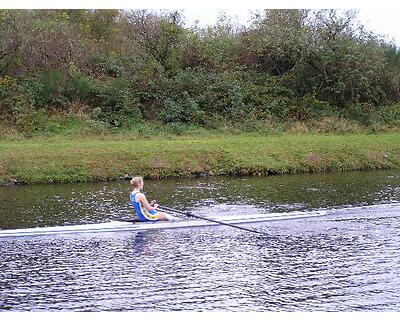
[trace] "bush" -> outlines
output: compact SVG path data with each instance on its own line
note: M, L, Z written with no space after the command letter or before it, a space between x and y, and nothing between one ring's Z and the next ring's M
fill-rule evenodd
M230 105L226 107L228 108L228 113L232 118L236 120L240 120L241 119L247 115L248 111L247 105L243 102L243 95L241 91L239 86L234 86L232 89L231 94L231 98Z
M83 103L90 104L93 100L96 89L90 77L86 76L77 68L72 63L69 69L65 74L62 70L54 69L43 72L32 77L30 76L23 77L23 85L34 106L41 107L50 107L53 109L66 109L72 103L76 101Z
M369 103L353 103L355 104L351 104L341 111L342 116L345 118L356 121L363 125L368 126L378 121L378 119L377 110L375 106Z
M31 79L25 84L28 89L31 98L34 106L52 106L57 107L61 106L64 107L67 103L67 99L64 95L67 79L67 75L62 73L60 70L54 69L43 72L32 79Z
M64 127L63 116L53 118L56 112L75 113L74 105L86 106L82 112L78 110L75 127L84 126L104 127L117 130L144 127L142 120L158 121L178 127L178 123L185 125L192 124L208 128L233 127L237 130L276 130L264 127L264 121L270 120L280 124L278 131L286 124L295 132L306 131L305 126L319 130L348 131L363 127L382 128L399 126L399 49L366 32L356 22L351 12L337 12L333 10L266 10L254 16L253 22L249 27L239 26L225 16L216 25L202 30L198 27L185 29L180 12L129 11L71 10L7 11L0 12L0 58L0 116L20 131L35 132L62 132Z
M301 102L300 102L303 108L307 110L313 116L318 117L316 118L323 117L330 117L334 116L337 111L336 107L330 105L326 102L318 99L312 94L306 94L306 95L302 97Z
M180 122L184 123L203 124L205 123L205 113L201 110L199 106L195 100L189 96L188 92L185 91L182 98L178 101L174 101L174 100L170 98L166 98L164 105L159 117L165 123L176 123Z
M31 109L26 109L16 115L15 120L16 127L18 131L23 132L30 134L46 131L49 118L47 113L43 110L37 110L30 108Z
M75 101L77 100L89 104L92 92L93 91L92 86L91 79L83 74L75 65L71 64L69 70L66 85L64 90L64 94L68 99L70 101Z
M389 106L380 108L378 112L377 111L377 116L380 121L387 125L391 125L400 128L400 103L396 103L398 104L393 104Z
M22 88L15 79L8 76L3 77L5 78L0 78L0 115L6 120L15 121L16 117L17 116L26 109L30 107L30 102L29 104L28 98L25 94Z
M183 106L178 105L173 99L169 98L167 98L164 103L164 105L159 117L164 123L172 123L181 122L185 121L184 111L182 107Z
M93 55L92 59L93 67L97 74L100 74L105 75L111 77L115 77L120 76L123 72L123 64L120 58L120 57L115 54L113 54L107 55L103 53L104 54L97 54Z
M140 110L141 105L138 100L137 93L130 88L131 83L127 79L121 78L111 78L104 82L94 81L92 88L92 94L91 105L94 107L91 113L91 117L96 120L107 122L114 127L120 128L133 126L142 120L142 114Z
M83 133L94 134L104 134L109 132L109 125L106 123L102 121L94 120L89 119L88 121L87 119L87 126L83 131Z
M121 95L120 100L116 106L116 111L111 118L114 126L119 127L129 127L133 126L142 121L142 114L140 110L140 105L135 95L130 92L129 90L125 90Z
M183 124L175 122L172 122L168 124L168 130L173 134L177 135L181 135L183 134L185 130L185 126Z

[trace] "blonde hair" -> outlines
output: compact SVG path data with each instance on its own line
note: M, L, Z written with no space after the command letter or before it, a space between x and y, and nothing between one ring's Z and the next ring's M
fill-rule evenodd
M143 178L138 176L139 177L133 177L131 181L130 182L131 186L134 188L138 187L141 182L143 182Z

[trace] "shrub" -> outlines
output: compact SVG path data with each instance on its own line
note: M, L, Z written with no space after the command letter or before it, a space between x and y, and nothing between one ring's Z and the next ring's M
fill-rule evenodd
M109 132L109 125L105 122L96 120L92 120L90 119L88 120L87 121L87 125L85 129L84 128L83 133L92 134L104 134Z
M30 95L35 106L44 106L48 105L57 107L58 106L64 106L67 104L67 100L63 94L65 90L66 84L66 74L63 74L60 70L56 69L52 69L39 74L26 84L27 87L30 87Z
M185 120L183 108L179 105L173 99L169 98L167 98L164 103L163 109L161 110L160 115L160 120L161 120L165 123L173 123L180 122Z
M67 72L57 69L48 70L36 75L23 77L23 85L33 104L38 107L43 107L47 106L56 109L65 109L73 102L78 101L89 104L93 101L93 96L96 92L96 88L89 77L84 75L81 71L72 64Z
M103 116L102 109L99 107L97 107L93 109L91 114L91 118L94 120L101 120L101 119Z
M234 119L239 120L246 116L248 112L248 110L247 106L243 101L243 95L241 91L239 86L235 86L232 88L231 95L231 99L228 111L229 115Z
M142 121L142 114L140 110L140 105L138 101L137 97L128 90L121 93L120 101L116 104L116 111L111 118L113 120L113 124L117 127L129 127L133 126Z
M341 113L343 117L351 120L357 121L362 124L367 126L371 125L377 121L378 121L377 110L375 106L369 103L353 103L355 104L351 104L341 111Z
M73 101L77 100L86 103L90 103L90 100L92 92L92 86L91 81L89 77L84 75L74 64L70 64L69 70L65 88L64 90L64 94L68 99L69 101Z
M180 122L185 123L204 124L205 120L205 115L204 111L200 110L199 106L195 100L189 96L188 92L184 91L182 98L177 102L170 98L166 98L163 109L160 114L160 119L165 123L175 123Z
M400 128L400 103L396 103L389 106L380 108L378 112L377 111L377 116L380 121L387 125L391 125Z
M172 122L168 124L168 127L167 127L170 132L176 135L181 135L183 134L185 130L185 126L182 124L178 122Z
M25 109L16 115L15 120L16 127L18 131L23 132L30 134L37 132L45 131L47 128L48 118L48 114L43 110L36 110L32 107L33 108Z
M4 78L0 78L0 116L11 121L15 121L16 116L22 112L30 106L28 98L21 87L14 78L12 78L9 76L5 76Z

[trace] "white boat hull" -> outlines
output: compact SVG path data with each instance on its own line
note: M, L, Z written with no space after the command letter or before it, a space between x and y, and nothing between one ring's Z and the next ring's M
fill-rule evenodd
M160 221L154 222L140 222L136 223L117 221L113 221L105 223L68 226L42 227L34 228L0 230L0 238L32 236L83 233L116 232L131 232L166 229L187 228L210 226L221 226L220 224L204 220L186 220L177 222ZM257 223L280 220L307 218L317 217L325 215L327 211L322 211L304 212L274 213L275 214L253 214L216 217L208 217L208 218L235 225L240 224Z

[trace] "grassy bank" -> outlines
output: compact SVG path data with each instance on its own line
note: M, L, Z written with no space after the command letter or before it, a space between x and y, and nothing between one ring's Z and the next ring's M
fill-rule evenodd
M114 179L126 175L140 175L152 178L175 177L184 177L204 174L209 175L250 174L263 175L292 173L400 168L400 133L374 135L359 134L349 135L292 135L286 134L278 136L243 135L207 135L195 137L191 136L170 138L135 139L97 140L82 138L78 140L59 139L51 140L46 139L20 142L6 141L0 142L0 182L4 184L10 179L31 183L79 182Z

